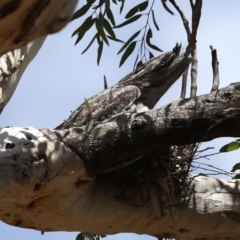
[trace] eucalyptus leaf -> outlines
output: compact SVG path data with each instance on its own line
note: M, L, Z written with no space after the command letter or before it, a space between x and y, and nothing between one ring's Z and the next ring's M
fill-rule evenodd
M75 32L71 35L74 36L76 34L78 34L78 37L75 43L75 45L82 39L85 34L93 25L95 21L95 17L94 19L92 19L91 15L90 17L88 17L78 29L74 31Z
M162 50L156 46L152 44L151 44L150 40L152 37L152 32L151 28L149 28L146 36L146 42L149 47L155 50L163 52L162 51Z
M118 52L117 54L120 54L133 40L134 39L138 36L141 31L140 29L139 31L133 34L128 40L128 41L125 42L125 43Z
M240 170L240 163L238 163L234 165L231 171L231 172L235 172L236 170Z
M122 2L120 9L120 14L121 14L124 7L125 0L120 1Z
M153 58L155 56L152 54L153 53L149 51L149 59Z
M136 46L136 41L133 42L128 46L123 55L120 61L119 67L123 66L122 65L131 54L134 50Z
M220 152L228 152L233 151L239 149L240 145L240 142L236 141L234 141L230 143L223 146L219 151Z
M111 9L108 9L106 12L106 14L108 18L111 22L112 25L115 26L115 22L114 15L112 13Z
M240 174L236 174L233 178L234 179L240 179Z
M99 33L96 33L90 42L81 54L84 54L89 48L92 44L96 38L98 34Z
M104 27L109 34L110 35L114 38L116 37L114 32L110 24L107 19L103 18L105 19L103 19Z
M74 13L70 21L72 21L78 18L79 18L85 14L86 14L86 13L90 8L95 1L96 0L90 0L86 2L88 3Z
M161 0L162 4L166 11L170 13L171 15L175 15L174 14L169 8L166 3L168 1L166 0Z
M106 44L109 45L109 43L107 39L106 35L103 28L104 28L104 19L102 14L100 11L99 16L99 17L96 21L96 28L99 34Z
M155 28L159 31L159 27L156 21L154 12L152 9L152 17Z
M113 36L107 35L108 38L113 41L124 43L122 40L115 38L111 37Z
M139 19L142 15L143 14L138 14L140 15L136 15L133 17L118 25L113 28L120 28L129 24Z
M127 19L131 17L136 14L136 13L140 11L144 11L148 6L148 1L145 1L141 3L132 8L126 15L125 18Z
M98 49L97 63L97 65L99 65L102 53L103 47L103 41L100 41Z
M85 105L87 109L88 113L92 112L91 111L89 103L87 99L85 98L84 97L85 103Z
M104 76L104 88L105 90L108 89L107 80L105 74Z

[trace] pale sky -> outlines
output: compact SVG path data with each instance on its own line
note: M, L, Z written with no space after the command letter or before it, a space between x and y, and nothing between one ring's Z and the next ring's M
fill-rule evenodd
M24 74L14 95L1 115L0 122L1 127L8 126L30 126L38 128L54 128L71 114L69 113L83 102L84 97L87 98L103 90L103 74L107 77L108 85L111 86L132 71L133 63L136 55L126 61L122 67L118 69L120 57L116 55L122 44L110 42L110 47L104 48L100 66L96 65L97 53L97 47L96 43L83 56L81 53L93 36L94 32L90 31L79 45L74 46L75 38L71 38L72 32L82 23L82 18L71 23L59 33L49 36L38 54ZM198 34L198 58L199 62L198 75L198 95L209 93L211 89L212 79L211 54L209 46L212 45L217 48L220 65L220 87L224 87L233 82L239 81L240 45L240 1L234 0L229 1L209 0L203 2L202 16ZM165 51L171 50L177 42L181 42L183 46L187 46L186 34L179 15L173 10L176 14L172 16L163 9L160 1L156 1L155 15L158 20L160 28L160 32L155 32L152 42ZM9 226L0 222L1 239L17 240L21 239L28 240L48 240L52 239L65 240L75 240L77 233L45 233L42 237L41 232ZM239 161L240 152L236 151L210 158L204 162L230 171L233 165ZM116 31L117 37L125 41L145 24L145 17L143 19L127 29L120 29ZM158 107L180 97L181 82L179 79L166 95L159 102ZM202 144L203 148L210 146L216 148L212 152L218 151L220 147L231 140L226 138L222 138L211 142ZM125 235L108 236L108 240L125 239L151 239L149 236ZM187 16L190 20L190 10L189 1L177 1ZM130 1L126 1L124 15L128 12ZM117 24L124 21L123 17L119 18L116 13ZM86 1L81 1L80 7Z

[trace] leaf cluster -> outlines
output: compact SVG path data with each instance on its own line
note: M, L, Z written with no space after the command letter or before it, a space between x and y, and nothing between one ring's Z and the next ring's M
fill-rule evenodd
M162 51L158 46L152 44L151 40L153 36L153 32L150 23L150 16L151 18L151 23L158 32L160 29L156 20L153 8L156 0L146 0L139 3L130 9L125 16L125 21L119 24L116 24L111 4L116 4L120 3L120 15L124 8L125 0L100 0L97 6L93 5L97 0L87 0L87 3L74 13L72 20L78 19L86 15L91 10L92 10L91 14L83 22L73 33L72 36L77 36L75 43L75 45L79 43L90 29L94 26L96 32L87 46L82 52L83 55L91 46L95 41L98 45L97 54L97 64L99 65L103 50L104 44L109 46L109 40L123 44L117 54L123 53L122 54L119 65L121 67L138 46L137 56L134 64L134 68L139 66L154 56L151 50ZM120 28L124 28L136 22L146 16L146 24L128 38L128 40L124 42L116 37L115 30ZM166 4L166 0L162 0L163 7L170 13L173 14Z

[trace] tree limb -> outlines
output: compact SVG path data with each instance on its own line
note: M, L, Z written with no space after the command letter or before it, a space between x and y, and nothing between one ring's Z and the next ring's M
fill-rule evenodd
M5 53L9 51L20 47L32 41L37 38L47 35L47 34L56 32L63 28L69 21L71 17L77 2L77 0L54 0L50 1L46 0L21 0L11 1L0 1L0 27L1 31L0 38L0 56Z
M18 49L13 50L5 54L0 57L0 114L12 96L24 72L30 63L34 58L38 52L47 37L43 37L29 43L22 47Z
M172 214L167 209L164 215L158 215L154 205L147 197L144 204L137 206L129 204L121 198L117 197L121 187L114 182L108 180L102 176L95 178L88 178L82 160L77 156L60 141L51 130L39 130L32 128L6 128L1 130L0 135L0 217L2 221L15 226L43 231L80 231L98 234L112 234L122 232L132 232L140 234L147 234L161 238L169 238L196 239L200 238L209 239L216 238L221 239L228 238L236 239L240 237L239 222L239 210L236 206L240 205L240 190L239 181L235 180L230 181L214 179L203 176L190 176L185 183L185 194L181 195L176 203L170 206Z

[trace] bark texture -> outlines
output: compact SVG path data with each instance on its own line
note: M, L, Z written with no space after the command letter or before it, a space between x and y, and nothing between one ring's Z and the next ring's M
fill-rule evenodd
M11 98L24 72L30 63L34 58L38 52L47 37L43 37L29 43L22 47L11 51L4 54L0 57L0 114Z
M37 38L47 35L47 34L56 32L63 28L69 21L71 17L77 2L77 0L5 0L0 2L0 27L1 31L0 36L0 56L5 53L9 51L20 47L32 41Z
M160 237L177 237L183 239L218 239L236 239L240 238L239 222L240 186L239 181L235 180L230 181L215 179L203 176L190 176L185 183L186 190L185 195L180 196L176 203L166 208L163 215L159 215L153 200L148 199L143 205L136 205L128 203L123 199L118 197L119 185L111 181L106 180L102 175L92 178L88 177L81 159L63 144L52 131L44 129L39 130L32 128L5 128L0 131L1 156L0 169L0 214L1 220L11 225L45 231L55 231L59 230L70 231L81 231L99 234L111 234L123 232L132 232Z
M239 181L216 180L204 176L190 177L184 181L185 194L176 195L176 200L170 204L159 203L155 197L159 194L151 184L142 185L143 196L136 195L134 186L128 185L128 195L124 198L119 196L122 187L120 183L107 179L105 174L98 173L109 168L115 175L122 171L132 159L152 152L170 145L183 144L189 144L201 141L207 141L220 136L240 136L238 125L240 117L239 113L240 83L235 83L217 91L191 99L180 99L160 108L139 113L124 112L102 122L96 123L95 128L100 127L106 129L106 134L98 138L88 135L86 140L86 126L53 131L44 129L40 130L32 128L3 128L0 133L0 183L1 187L0 196L0 216L3 221L14 226L37 229L43 231L81 231L99 234L111 234L123 232L132 232L140 234L148 234L159 238L168 237L177 237L183 239L236 239L240 238L239 221L240 188ZM141 204L137 204L139 200L143 200ZM164 180L160 175L159 181Z

